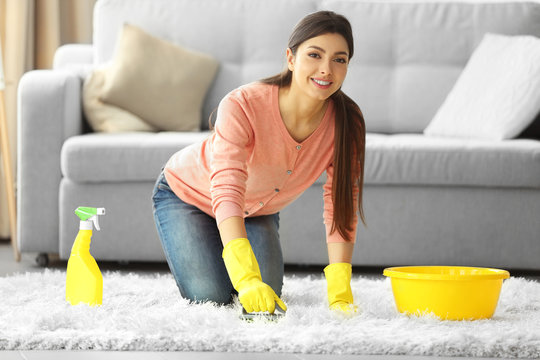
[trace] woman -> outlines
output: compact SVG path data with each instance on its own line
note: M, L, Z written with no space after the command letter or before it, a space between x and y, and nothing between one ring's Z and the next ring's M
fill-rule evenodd
M281 74L234 89L219 104L214 131L207 139L183 149L172 156L157 180L153 196L155 221L168 263L182 296L193 301L211 301L228 305L235 293L247 312L267 311L273 313L277 303L284 311L287 307L280 298L282 289L284 268L279 238L279 211L294 200L327 170L327 181L324 187L324 218L329 264L325 269L329 308L349 314L356 312L350 285L352 253L356 236L357 208L363 223L362 197L365 139L364 119L359 107L340 90L354 49L351 27L346 17L327 11L321 11L307 16L298 23L291 34L286 52L287 69Z

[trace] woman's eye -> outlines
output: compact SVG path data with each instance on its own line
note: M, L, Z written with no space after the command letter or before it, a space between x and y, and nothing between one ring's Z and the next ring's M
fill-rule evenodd
M335 59L335 61L340 63L345 64L347 63L347 60L343 58L339 58Z
M319 54L315 53L310 53L307 55L313 58L320 58Z

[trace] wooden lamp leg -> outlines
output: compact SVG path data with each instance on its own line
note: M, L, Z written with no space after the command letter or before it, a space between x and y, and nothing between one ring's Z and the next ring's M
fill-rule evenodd
M5 105L4 96L4 91L0 91L0 132L1 152L3 160L3 165L5 177L4 179L6 187L6 193L8 205L9 219L11 234L11 242L13 249L15 259L18 263L20 260L20 253L18 249L16 232L17 228L16 213L15 196L13 179L11 167L11 154L9 146Z

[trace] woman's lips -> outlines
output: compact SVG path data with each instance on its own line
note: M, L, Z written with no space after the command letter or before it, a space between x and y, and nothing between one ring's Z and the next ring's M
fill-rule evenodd
M321 89L328 89L332 84L332 82L319 79L311 78L311 80L315 86Z

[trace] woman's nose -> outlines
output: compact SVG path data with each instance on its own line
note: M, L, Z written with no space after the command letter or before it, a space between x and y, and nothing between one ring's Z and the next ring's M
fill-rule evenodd
M328 75L331 74L331 65L329 62L323 61L325 62L321 62L320 69L319 68L320 73L324 75Z

